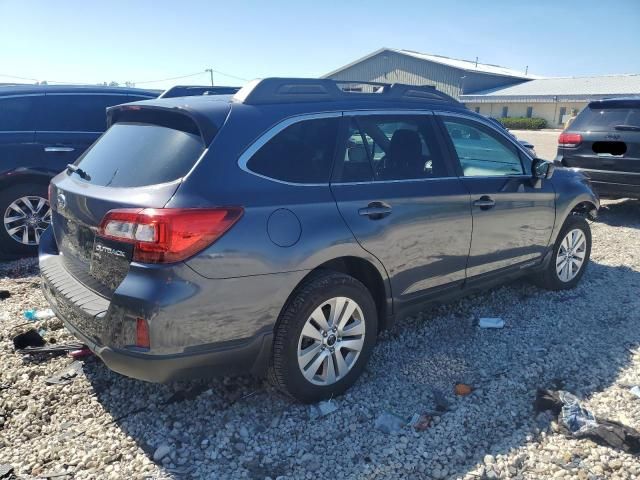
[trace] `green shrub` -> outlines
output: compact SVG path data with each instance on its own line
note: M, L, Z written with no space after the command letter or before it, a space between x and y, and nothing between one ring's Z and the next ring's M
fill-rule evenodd
M511 129L534 130L546 128L548 122L543 118L538 118L534 117L530 118L522 117L504 117L498 119L506 128Z

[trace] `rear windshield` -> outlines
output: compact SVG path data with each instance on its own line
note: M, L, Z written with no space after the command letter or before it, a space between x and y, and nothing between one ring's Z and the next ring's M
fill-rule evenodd
M640 127L640 108L595 108L587 107L577 116L569 130L590 131L607 131L612 130L617 126L629 126Z
M83 180L95 185L115 187L136 187L170 182L185 176L205 149L202 139L198 135L162 126L139 123L116 123L104 133L101 138L75 163L83 170Z

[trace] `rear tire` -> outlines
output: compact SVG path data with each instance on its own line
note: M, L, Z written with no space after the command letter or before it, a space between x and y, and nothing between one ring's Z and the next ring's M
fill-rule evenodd
M575 288L584 274L589 262L592 242L590 227L585 218L578 215L569 215L558 235L549 264L543 271L532 277L532 281L538 286L550 290L562 290Z
M44 230L50 221L50 213L48 200L47 185L35 183L29 184L18 184L5 189L0 192L0 214L2 218L0 225L0 252L6 258L15 258L23 256L35 255L38 251L39 236ZM22 234L25 229L20 229L23 224L28 230L25 238ZM21 210L25 213L24 220L17 218L24 216L16 208ZM39 210L40 198L44 201Z
M309 278L296 290L282 312L275 332L273 350L268 376L270 383L287 395L304 403L312 403L339 395L349 388L360 375L370 356L376 341L378 321L375 303L368 289L355 278L341 273L326 271Z

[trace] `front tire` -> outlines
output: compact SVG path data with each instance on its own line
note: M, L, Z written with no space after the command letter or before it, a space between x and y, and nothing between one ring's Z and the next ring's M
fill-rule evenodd
M591 231L589 225L584 217L576 215L569 215L558 235L551 260L548 266L533 279L538 286L550 290L562 290L575 288L584 274L589 262L592 242Z
M360 375L370 356L376 341L378 322L375 303L368 289L353 277L340 273L328 271L311 277L298 288L282 312L275 333L272 358L268 375L271 383L285 394L304 403L312 403L339 395L349 388Z

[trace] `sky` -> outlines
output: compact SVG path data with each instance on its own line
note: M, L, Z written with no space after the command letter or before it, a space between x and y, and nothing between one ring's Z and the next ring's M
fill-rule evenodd
M214 70L214 82L218 85L242 85L246 80L271 76L320 76L383 47L405 49L494 64L543 76L578 76L640 72L640 0L539 0L535 1L471 0L371 0L357 2L325 0L216 1L114 0L100 2L84 0L0 0L0 82L26 82L42 81L71 83L134 82L138 87L163 89L175 84L209 84L208 67ZM188 78L165 80L191 74Z

